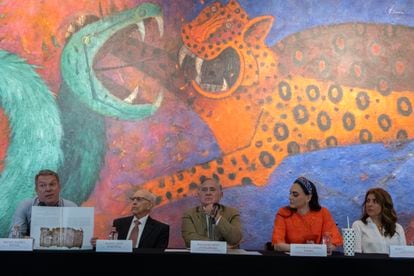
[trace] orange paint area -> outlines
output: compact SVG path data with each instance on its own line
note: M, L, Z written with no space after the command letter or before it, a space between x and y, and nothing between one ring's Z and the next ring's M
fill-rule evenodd
M196 74L192 83L199 95L191 95L193 108L212 130L223 154L220 158L187 169L168 176L160 177L142 185L159 196L160 205L192 194L202 179L208 177L216 178L226 187L252 184L259 186L266 185L271 174L286 157L311 151L332 147L369 143L386 143L396 141L405 141L414 137L412 128L414 95L410 89L401 89L410 86L407 82L397 85L386 76L365 82L365 78L375 74L376 67L348 56L350 49L349 36L332 32L327 27L306 32L302 41L294 35L279 44L276 51L272 51L263 43L273 22L273 17L264 16L249 19L236 1L231 1L226 5L216 3L206 8L197 18L183 26L182 38L189 54L195 59ZM363 37L372 38L366 32L376 33L384 29L380 26L355 24L334 26L345 34L352 32L373 56L372 64L377 62L376 56L383 54L382 42L371 42ZM241 69L232 71L237 73L237 81L227 81L224 86L207 84L209 70L214 71L211 60L227 67L229 63L239 65ZM398 74L412 70L412 66L405 63L406 55L395 60L394 71ZM308 39L307 35L312 36L317 44L307 48L300 45ZM401 28L395 33L406 34L413 34L412 30ZM223 78L227 80L231 74L223 70ZM293 51L286 55L278 54L289 50ZM317 40L321 35L325 40ZM231 49L235 54L227 54ZM367 52L356 53L362 56ZM338 74L338 78L329 78ZM345 78L343 74L351 75ZM392 90L398 86L398 91Z
M54 93L58 92L60 85L60 72L59 65L61 52L65 44L67 31L75 31L74 26L78 29L82 26L81 17L92 15L98 18L135 6L137 1L129 0L103 0L99 1L79 0L51 1L25 0L27 1L2 1L1 7L0 28L0 48L15 53L24 58L31 64L39 66L36 70Z
M158 195L162 196L161 204L189 195L203 177L213 177L218 178L224 187L229 187L249 184L258 185L266 185L270 175L283 159L288 156L330 147L367 143L385 143L395 141L405 141L414 137L414 133L412 129L414 96L411 91L394 92L385 97L375 90L363 90L299 77L295 77L290 80L281 80L274 89L272 95L272 100L264 104L261 112L254 114L259 120L254 129L254 134L250 143L234 152L224 155L219 159L202 164L168 177L156 179L143 185ZM228 111L233 108L235 113L242 105L227 106ZM245 119L233 117L226 118L227 121L242 121Z
M202 11L197 18L187 24L183 25L181 34L183 42L187 52L197 57L196 63L197 77L192 81L192 85L199 94L209 98L219 99L230 96L240 86L246 86L257 84L260 76L265 76L259 73L262 65L257 62L259 55L264 55L265 58L271 59L272 54L263 52L263 49L266 49L264 41L271 27L273 20L272 16L265 16L259 17L249 20L247 14L236 1L230 1L227 5L216 2ZM234 64L238 68L234 70L229 69L226 76L215 81L214 86L207 82L205 75L214 72L204 72L200 70L202 62L207 62L219 59L227 59L228 63L223 61L223 66ZM205 79L204 83L201 79Z
M35 70L37 71L53 93L57 94L61 83L60 68L59 69L61 51L63 50L68 32L75 31L80 28L85 24L81 19L92 15L97 18L134 6L136 1L130 0L111 0L93 1L83 0L49 1L28 0L26 1L2 1L0 15L0 48L7 51L14 53L27 60L28 63L36 66ZM6 154L9 143L9 126L3 110L0 108L0 172L3 168ZM74 25L78 29L72 29Z
M7 117L2 109L0 109L0 172L4 169L5 161L7 150L9 144L9 140L10 132L9 125Z

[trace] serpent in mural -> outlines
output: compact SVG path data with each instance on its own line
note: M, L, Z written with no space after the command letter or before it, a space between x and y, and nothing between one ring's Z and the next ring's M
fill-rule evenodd
M184 44L178 56L180 66L187 74L195 91L183 92L185 99L212 130L223 154L218 158L173 174L148 181L142 185L159 195L161 204L187 196L203 178L212 177L220 180L224 187L252 184L260 186L266 185L270 175L286 157L325 148L368 143L402 143L414 138L413 121L414 85L409 76L414 71L413 64L407 61L413 54L414 32L411 27L368 24L345 24L320 27L303 31L286 38L273 47L266 46L265 39L273 24L273 16L250 18L237 1L230 0L226 5L216 2L207 7L193 20L183 25L181 35Z
M61 59L62 76L64 81L58 100L62 115L62 121L65 135L63 141L64 165L58 170L64 184L63 195L74 200L79 203L87 199L98 178L105 151L105 132L104 117L111 117L123 120L139 120L151 115L159 108L162 100L161 91L153 104L135 104L134 100L137 96L139 87L133 90L131 94L121 99L109 91L96 76L93 66L95 56L107 41L117 32L135 23L144 38L145 28L143 21L147 18L154 18L158 23L159 31L162 36L163 30L162 12L158 5L146 3L134 8L90 24L86 26L72 36L65 47Z
M138 86L126 97L120 98L107 89L96 76L93 66L95 57L103 46L115 33L132 25L137 26L143 41L145 37L144 19L153 18L158 23L159 35L163 33L162 11L158 5L145 3L136 7L92 23L79 30L68 41L61 55L61 68L63 80L62 87L57 100L60 113L50 91L33 69L15 55L2 51L0 65L2 84L0 97L1 103L9 122L11 141L7 151L7 156L0 180L1 217L0 224L1 235L5 234L16 203L33 194L33 176L41 169L45 167L58 170L61 178L63 196L80 203L88 197L98 178L105 151L105 132L104 117L110 117L122 120L141 120L153 114L160 107L163 97L161 91L151 104L141 104L136 101L139 91ZM26 180L21 178L21 171L28 172ZM35 107L27 110L27 105ZM12 92L8 87L14 87Z
M63 156L60 146L62 135L58 109L54 98L46 85L36 72L33 67L17 56L5 51L0 51L0 103L8 120L10 142L7 147L7 156L4 162L4 168L0 176L0 227L2 236L7 232L11 216L15 209L15 204L24 198L32 195L34 190L33 185L33 176L41 169L46 167L56 170L62 162Z

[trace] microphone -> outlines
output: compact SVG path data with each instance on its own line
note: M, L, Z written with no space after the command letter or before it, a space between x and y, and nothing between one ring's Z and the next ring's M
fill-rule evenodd
M214 217L210 216L208 216L208 236L210 240L215 240L215 228L216 224L215 224L216 222Z
M211 216L214 218L216 218L217 214L219 210L220 206L218 203L214 203L213 206L211 213Z
M214 203L211 211L209 216L208 217L208 235L211 240L215 240L215 231L216 221L215 217L216 217L220 206L218 203Z
M215 218L211 216L208 217L209 221L210 226L211 225L216 223Z

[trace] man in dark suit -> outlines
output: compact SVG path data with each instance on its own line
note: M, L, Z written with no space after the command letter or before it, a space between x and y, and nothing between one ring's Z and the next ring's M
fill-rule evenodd
M118 232L118 239L131 239L133 243L133 248L160 248L164 249L168 247L169 235L169 226L150 217L150 211L155 205L156 196L146 190L140 189L135 192L134 195L130 198L132 202L131 210L133 215L131 216L118 218L113 221L113 225Z

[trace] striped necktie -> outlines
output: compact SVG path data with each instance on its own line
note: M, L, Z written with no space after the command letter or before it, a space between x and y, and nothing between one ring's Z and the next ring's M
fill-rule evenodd
M135 224L131 232L130 237L129 239L133 241L132 242L133 248L136 248L137 246L137 242L139 230L139 226L140 222L139 220L135 220L134 223Z

